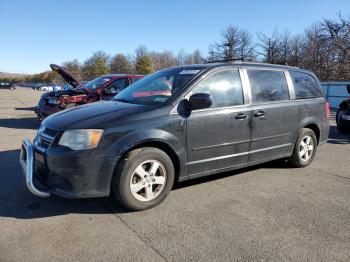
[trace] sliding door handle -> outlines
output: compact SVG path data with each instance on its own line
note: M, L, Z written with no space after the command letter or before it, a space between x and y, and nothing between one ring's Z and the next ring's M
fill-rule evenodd
M248 114L242 113L240 113L236 115L235 118L235 119L240 120L248 118Z
M265 116L265 112L263 111L259 111L255 113L254 116L257 117L261 117Z

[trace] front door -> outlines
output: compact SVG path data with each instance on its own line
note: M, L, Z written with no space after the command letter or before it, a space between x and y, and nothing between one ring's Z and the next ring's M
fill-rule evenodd
M249 161L250 163L264 161L288 154L294 146L293 141L295 133L297 129L298 115L298 104L294 101L290 100L289 90L284 71L280 70L247 69L251 89L252 105L252 138Z
M237 69L224 70L218 71L207 76L193 88L189 95L197 93L207 93L211 95L213 104L209 109L193 110L187 120L187 135L188 167L189 175L192 176L227 170L235 166L246 164L248 160L250 141L250 130L251 112L249 106L244 104L244 98L239 70Z

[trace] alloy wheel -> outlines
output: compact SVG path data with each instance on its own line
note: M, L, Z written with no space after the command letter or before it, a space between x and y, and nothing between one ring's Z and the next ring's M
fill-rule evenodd
M299 155L302 160L306 162L307 161L312 157L314 149L314 142L311 136L308 135L302 138L299 148Z
M133 196L137 199L141 201L150 201L156 198L163 190L165 186L167 177L166 170L164 166L160 162L156 160L148 160L138 165L134 171L131 177L130 184L130 190Z

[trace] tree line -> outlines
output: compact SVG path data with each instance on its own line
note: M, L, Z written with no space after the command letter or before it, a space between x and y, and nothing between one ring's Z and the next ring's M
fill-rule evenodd
M189 53L182 49L176 53L167 49L161 52L150 51L144 46L139 46L132 56L120 53L112 56L102 51L98 51L82 63L76 59L65 62L61 65L72 73L79 80L91 80L99 76L110 73L148 74L161 69L174 66L228 60L241 59L245 61L253 61L294 66L311 70L323 81L335 81L350 80L350 20L340 14L334 19L324 19L307 28L303 34L292 35L288 31L280 32L276 29L270 34L258 33L254 36L248 30L231 25L222 30L217 41L208 46L208 53L204 54L198 49ZM17 79L17 81L42 82L50 83L63 81L57 74L51 71L33 75L24 79Z

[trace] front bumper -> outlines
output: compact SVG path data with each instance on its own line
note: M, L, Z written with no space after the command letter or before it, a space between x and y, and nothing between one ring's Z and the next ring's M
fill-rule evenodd
M21 151L20 156L20 163L23 169L27 186L30 192L40 197L49 197L50 193L44 189L40 189L35 183L34 178L35 171L34 166L34 153L33 146L29 140L25 139L22 143Z
M64 147L58 146L51 147L44 149L36 145L37 141L33 144L26 138L22 144L20 160L25 176L27 186L30 192L40 197L47 197L51 195L55 195L66 198L82 198L101 197L108 196L110 192L110 186L115 164L115 157L96 156L96 151L91 150L81 151L73 151Z
M35 108L35 110L34 110L37 115L38 119L41 121L48 116L57 112L61 111L63 109L58 106L53 106L46 104L46 103L42 98L39 103Z

